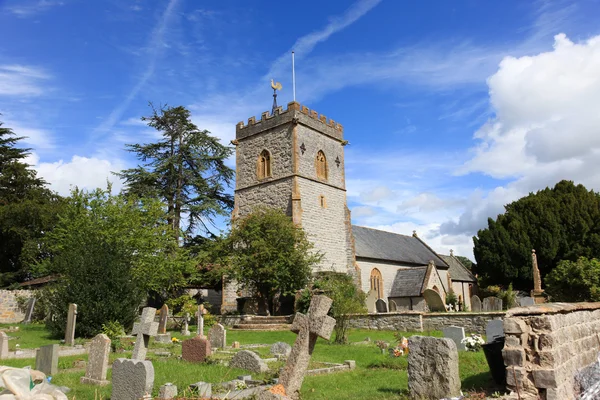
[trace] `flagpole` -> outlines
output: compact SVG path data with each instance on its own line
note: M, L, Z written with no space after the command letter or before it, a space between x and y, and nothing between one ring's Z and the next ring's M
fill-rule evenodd
M296 92L295 73L295 54L293 50L292 52L292 77L293 95L293 100L295 103L296 99Z

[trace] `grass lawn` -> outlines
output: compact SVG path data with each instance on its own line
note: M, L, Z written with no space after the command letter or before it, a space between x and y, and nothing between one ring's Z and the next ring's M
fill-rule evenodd
M316 345L312 360L316 362L337 362L341 363L345 360L356 360L357 367L354 371L306 377L302 389L302 399L343 399L358 398L381 399L407 399L407 361L405 357L393 358L380 352L374 343L377 339L394 342L393 331L351 330L349 334L350 342L360 342L369 336L373 344L365 345L334 345L320 339ZM217 383L232 379L239 375L249 374L245 371L230 368L220 364L195 364L177 359L176 356L181 354L181 344L159 344L151 342L150 348L172 352L169 358L159 357L149 353L155 369L155 396L161 384L171 382L178 386L180 392L190 384L199 381ZM79 378L84 375L84 369L73 369L77 360L87 360L87 355L63 357L59 358L59 373L52 378L52 384L71 388L68 399L110 399L111 386L103 387L88 386L79 384ZM483 353L460 352L460 373L463 391L482 390L490 393L494 390L491 378ZM280 332L229 331L227 333L228 345L237 340L242 344L271 344L278 341L283 341L293 345L296 335L288 331ZM30 348L42 345L60 342L51 338L42 325L20 325L19 332L7 332L9 336L19 337L18 342L22 348ZM34 366L35 359L10 359L1 361L0 364L17 367ZM405 337L416 334L436 336L442 336L440 331L420 333L405 333ZM119 357L130 358L130 353L111 354L110 363ZM274 375L272 373L258 375L252 374L254 379L261 379ZM254 349L263 356L267 356L268 349ZM185 340L178 332L172 332L172 336ZM10 340L11 346L18 340ZM109 368L108 380L112 373Z

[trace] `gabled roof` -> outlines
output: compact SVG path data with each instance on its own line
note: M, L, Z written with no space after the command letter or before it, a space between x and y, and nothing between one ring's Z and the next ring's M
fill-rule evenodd
M474 276L455 256L451 255L440 255L449 266L449 271L450 277L452 281L473 282L477 282L477 280Z
M413 268L398 269L390 292L389 297L418 297L422 295L421 293L423 284L427 271L427 267L411 267Z
M408 236L379 230L370 228L353 225L352 230L355 241L355 246L356 256L359 257L425 266L433 259L435 266L446 270L449 266L430 248L416 236Z

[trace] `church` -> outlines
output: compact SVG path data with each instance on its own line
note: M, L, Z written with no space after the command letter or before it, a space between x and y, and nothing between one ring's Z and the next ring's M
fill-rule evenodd
M272 113L264 112L259 120L252 116L247 123L239 122L236 127L236 138L232 141L236 151L236 171L235 204L231 218L240 218L250 213L255 206L267 206L282 209L290 216L295 224L302 227L316 247L324 256L316 271L335 271L349 274L363 291L368 294L367 305L369 312L379 312L432 309L425 294L432 291L437 293L443 302L450 289L461 289L456 294L467 308L476 279L454 256L440 256L414 233L408 236L352 225L351 214L347 206L344 159L344 148L347 143L342 125L296 102L290 102L286 109L275 107ZM221 312L235 311L237 294L233 287L225 287L222 293Z

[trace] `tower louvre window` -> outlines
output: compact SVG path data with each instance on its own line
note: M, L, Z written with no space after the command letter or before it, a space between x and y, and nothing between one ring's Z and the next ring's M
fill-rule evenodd
M315 160L316 173L318 178L323 180L327 180L327 176L328 172L327 167L327 163L325 155L323 151L319 150L317 154L316 161Z
M264 179L272 176L271 169L271 159L269 151L264 149L259 156L257 166L257 175L258 179Z

